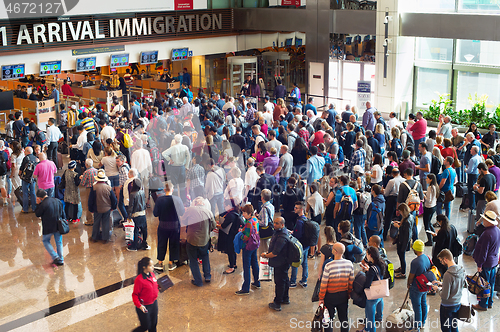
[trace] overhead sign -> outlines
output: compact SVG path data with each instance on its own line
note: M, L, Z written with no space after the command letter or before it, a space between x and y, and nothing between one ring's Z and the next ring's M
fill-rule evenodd
M127 53L123 53L125 54L121 54L111 55L111 59L110 66L111 68L126 67L129 65L129 54Z
M371 100L371 81L358 81L357 84L357 101L358 109L366 109L366 102L370 102Z
M87 57L85 58L81 58L77 59L77 65L76 70L77 72L92 71L96 69L96 57Z
M175 8L175 10L192 10L193 8L193 0L174 0Z
M158 59L158 51L151 51L149 52L142 52L141 54L140 61L141 65L153 64L157 63Z
M42 76L46 76L60 74L61 72L62 62L63 61L60 60L56 61L44 62L40 62L40 71L39 75Z
M17 79L25 77L25 64L19 64L15 65L10 65L2 66L2 80L8 80Z
M116 52L120 52L125 51L125 46L123 45L116 45L118 46L98 47L90 48L76 49L72 50L72 55L75 56L85 55L90 54L107 53Z

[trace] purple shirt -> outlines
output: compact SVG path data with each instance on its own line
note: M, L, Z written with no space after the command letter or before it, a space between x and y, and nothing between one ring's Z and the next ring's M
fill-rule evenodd
M499 260L500 238L500 229L496 226L492 226L490 227L486 227L477 242L473 255L474 260L478 267L485 268L489 268L497 266Z
M263 162L263 166L266 174L272 175L275 172L278 167L279 163L279 157L275 155L269 155L271 156L265 158ZM277 183L279 180L279 171L275 176Z
M496 191L498 191L500 186L500 168L497 167L497 166L493 166L489 168L489 172L495 176L496 180L495 192Z
M47 189L55 187L54 180L54 176L57 171L56 165L52 161L48 160L44 160L39 162L35 168L33 175L37 177L38 188L43 189Z

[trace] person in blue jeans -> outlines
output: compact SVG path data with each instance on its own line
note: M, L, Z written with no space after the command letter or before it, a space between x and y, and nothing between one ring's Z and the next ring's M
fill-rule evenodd
M23 203L23 207L22 212L25 213L29 213L30 200L31 204L32 211L35 211L36 207L36 197L35 186L36 182L31 173L30 179L24 178L24 180L22 175L25 169L30 166L33 162L36 167L36 157L33 153L33 147L25 147L25 156L23 160L20 168L20 172L22 181Z
M242 254L244 277L244 281L240 290L235 292L236 295L247 295L249 294L251 278L251 268L254 280L251 286L257 289L260 289L259 273L259 266L257 258L257 252L260 242L255 235L259 233L259 223L257 219L254 215L254 209L251 204L247 204L242 209L242 215L244 219L243 236L243 241L246 245L242 249Z
M416 240L412 247L414 252L417 257L411 261L410 272L407 283L409 290L410 298L415 315L414 330L418 330L424 326L427 318L427 290L422 292L418 289L417 284L416 277L419 276L431 268L431 262L428 256L423 254L425 246L422 240Z
M461 306L461 302L463 286L465 283L465 270L463 266L458 266L454 261L452 253L447 249L443 249L438 255L438 259L442 265L447 266L447 270L444 274L442 283L438 281L433 281L433 290L438 291L438 286L442 287L439 293L441 297L440 318L441 330L444 332L458 332L458 323L457 314Z
M386 267L384 260L381 257L378 248L374 247L368 247L366 257L368 264L363 261L361 265L362 270L366 273L366 280L364 286L365 289L370 288L373 281L381 280L384 278L384 274ZM377 328L382 321L382 316L384 305L383 298L377 298L379 299L367 300L366 302L365 311L366 321L364 331L371 332L375 332Z
M444 161L445 170L441 173L441 179L439 185L441 191L445 193L451 190L454 194L454 185L455 179L457 175L455 171L452 166L454 162L454 158L450 156L447 156ZM449 220L450 219L451 207L451 201L445 203L437 202L437 215L443 214L441 213L444 205L445 214Z
M304 230L304 226L306 218L304 214L305 208L305 203L301 201L296 201L294 208L294 212L298 215L297 220L294 229L292 233L294 237L298 239L301 243L303 247L303 252L302 273L302 279L298 282L303 288L307 288L308 270L308 262L307 255L310 247L305 245L306 241ZM292 269L289 288L296 288L296 282L298 271L298 267L293 267L292 265L291 271Z
M42 219L42 232L43 236L42 241L45 248L53 260L52 264L59 265L64 265L63 249L62 236L58 229L58 221L60 217L65 218L64 208L63 210L62 202L58 199L48 196L45 190L39 189L36 195L38 204L35 212L36 216ZM54 249L51 243L52 236L54 236L57 252Z
M496 274L499 259L500 241L500 229L497 227L498 223L498 215L493 211L487 211L483 214L482 214L480 219L485 227L483 232L477 242L473 255L474 260L477 266L477 270L484 279L489 283L492 290L495 288ZM488 308L492 308L493 302L493 290L488 298L481 298L478 304L471 306L475 309L481 311L487 311Z

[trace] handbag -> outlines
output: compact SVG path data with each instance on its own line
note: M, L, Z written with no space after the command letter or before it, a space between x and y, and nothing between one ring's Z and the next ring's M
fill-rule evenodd
M482 277L480 276L479 272L477 272L472 276L466 276L466 280L468 285L468 290L479 298L486 298L490 297L491 293L491 287L489 283Z
M57 224L57 228L59 233L62 235L69 233L70 228L69 227L67 220L62 218L59 218Z
M452 190L450 190L446 192L445 195L444 203L447 203L453 201L455 197L454 196Z
M267 226L263 227L259 227L259 231L260 239L265 240L270 239L273 235L274 233L274 229L270 221L269 221ZM268 208L266 207L264 207L266 213L269 213Z
M321 279L318 279L315 286L312 297L312 302L318 302L319 300L319 295L321 284Z
M456 318L466 323L471 323L472 321L472 316L475 316L475 310L470 306L468 295L467 297L468 305L462 304L456 314Z
M370 267L375 270L378 280L372 281L370 288L365 288L364 291L368 300L373 300L385 297L387 297L390 295L389 290L389 286L388 279L381 279L377 270L374 266Z
M313 320L311 323L312 329L311 327L311 332L320 332L324 331L324 323L328 324L330 321L330 317L327 307L322 304L320 304L317 309L313 318Z
M453 151L455 152L453 166L455 168L459 168L461 167L461 163L458 158L456 150Z

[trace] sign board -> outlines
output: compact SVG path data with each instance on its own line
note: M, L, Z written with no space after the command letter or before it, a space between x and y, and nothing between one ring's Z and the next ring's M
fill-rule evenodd
M81 58L77 59L77 63L76 72L93 71L96 69L96 57L88 57L84 58Z
M129 64L129 55L128 53L125 53L121 54L111 55L111 57L110 68L125 67L127 67Z
M2 75L1 79L4 80L8 80L17 79L25 77L25 64L19 64L15 65L10 65L2 66Z
M62 62L61 60L57 60L57 61L44 62L40 62L40 71L39 75L42 76L47 76L59 74L61 73Z
M142 52L141 54L140 61L141 65L154 64L156 64L158 60L158 51L151 51L149 52Z
M357 105L359 110L363 110L366 109L366 102L370 102L371 100L371 81L358 81L357 84Z
M106 53L116 52L120 52L125 51L125 46L123 45L116 45L118 46L102 47L86 48L80 49L76 49L72 50L72 55L75 56L91 54Z
M45 109L50 108L55 106L54 99L47 99L49 100L38 101L37 104L37 108L40 109Z

